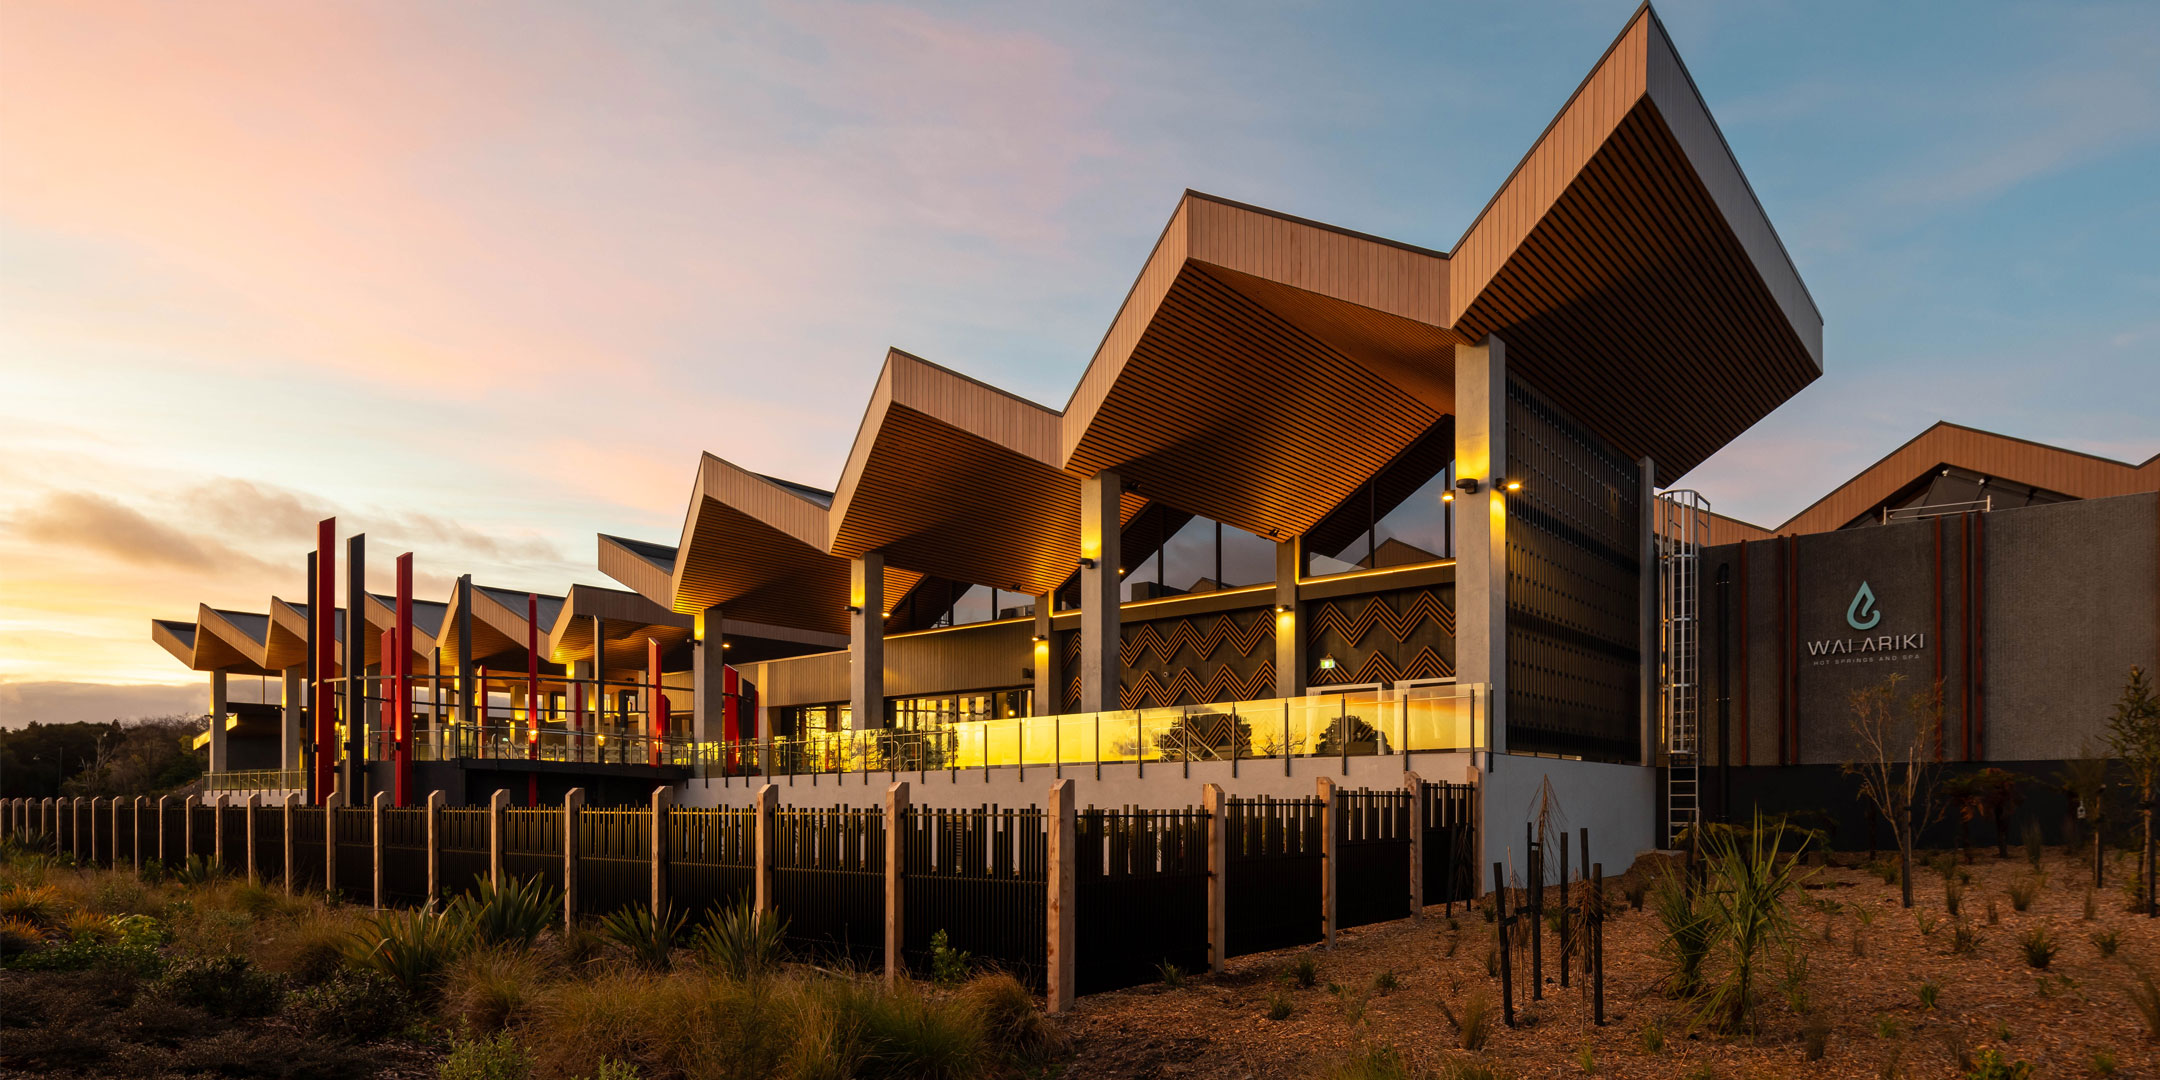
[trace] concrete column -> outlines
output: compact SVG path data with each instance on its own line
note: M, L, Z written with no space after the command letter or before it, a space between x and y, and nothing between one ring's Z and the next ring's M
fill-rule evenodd
M188 795L183 802L183 848L179 855L179 864L184 866L194 855L193 835L197 816L192 812L202 802L198 796Z
M1120 475L1112 469L1082 480L1081 501L1081 550L1080 591L1082 645L1080 659L1081 695L1080 712L1098 712L1120 708L1121 638L1119 566L1121 562Z
M775 785L768 783L759 788L756 804L755 832L754 901L756 914L764 916L774 911L774 891L773 870L775 851L775 824L778 790Z
M388 802L389 793L377 791L370 801L370 833L372 853L371 896L373 909L380 910L384 907L385 893L385 855L384 812Z
M336 821L337 811L346 804L346 793L342 790L333 790L323 802L324 848L325 856L324 879L324 897L334 898L338 895L339 883L338 879L337 834Z
M1659 745L1660 690L1659 686L1661 639L1659 589L1660 585L1659 564L1656 542L1656 469L1652 458L1640 459L1640 513L1639 532L1640 554L1640 680L1641 764L1647 766L1656 764Z
M209 682L209 752L208 771L214 774L229 771L229 760L225 719L229 710L227 678L227 673L223 671L211 671Z
M168 808L171 796L159 796L156 802L157 831L156 857L162 864L170 848L165 834Z
M572 788L565 794L562 829L563 867L563 913L565 929L573 926L578 909L577 873L578 869L578 821L584 802L583 788Z
M303 707L306 665L300 664L284 668L281 673L281 712L280 769L289 772L296 772L302 769L302 747L304 735Z
M143 876L145 860L144 855L144 822L147 797L137 796L132 800L134 817L133 844L133 867L138 878Z
M256 793L249 793L244 804L245 812L244 819L246 835L245 847L247 870L246 879L250 885L260 885L259 861L257 849L257 819L261 806L261 796Z
M296 883L296 844L294 830L296 811L300 797L299 792L287 791L283 801L284 823L283 831L284 891L288 896L296 894L298 890Z
M428 793L425 805L427 854L426 871L428 902L432 904L443 896L441 885L441 860L440 813L446 803L446 794L440 790L433 790Z
M1054 1014L1071 1010L1076 996L1076 905L1077 851L1076 819L1077 783L1070 778L1056 780L1051 787L1046 811L1047 841L1047 1011Z
M651 797L650 845L649 858L652 913L656 920L662 919L669 909L670 899L668 890L669 850L668 838L669 816L673 801L673 788L666 786L657 786Z
M1274 659L1276 697L1292 697L1302 694L1306 688L1307 658L1306 639L1301 627L1297 583L1300 570L1299 537L1276 543L1274 604L1275 608Z
M693 655L694 701L693 710L693 738L700 743L719 741L724 735L725 667L723 622L721 609L714 605L696 616Z
M1316 796L1322 808L1322 916L1325 947L1333 947L1339 927L1340 888L1340 822L1334 783L1330 778L1323 776L1316 779Z
M1224 970L1227 954L1227 858L1229 827L1225 794L1220 784L1203 784L1202 804L1207 817L1207 925L1210 973L1220 974Z
M1064 699L1060 686L1058 666L1059 657L1053 643L1052 620L1055 597L1054 592L1036 595L1031 665L1034 673L1032 714L1040 716L1056 715L1062 712Z
M883 636L884 568L882 552L871 552L850 562L850 682L851 726L858 731L882 728L884 690L884 643Z
M491 794L489 803L490 817L489 842L489 880L493 888L500 889L508 882L505 867L506 817L511 795L505 790L498 789Z
M72 800L70 834L72 850L79 861L94 858L86 833L94 833L94 829L85 829L86 816L94 821L94 813L86 813L88 800L82 796ZM217 821L222 832L222 815L218 815Z
M896 984L905 974L902 953L905 927L904 850L906 812L909 804L909 784L903 780L889 785L885 803L885 976L888 984Z
M1506 456L1506 371L1504 343L1490 337L1479 345L1457 347L1455 449L1458 478L1478 484L1475 492L1464 492L1457 500L1456 625L1456 665L1458 682L1486 684L1492 692L1480 705L1480 718L1490 730L1490 752L1506 753L1506 612L1507 592L1505 491L1494 482L1504 479Z
M1405 771L1403 778L1403 786L1408 796L1409 868L1410 911L1412 920L1421 919L1426 902L1424 896L1424 860L1425 856L1424 829L1422 819L1422 781L1414 771Z

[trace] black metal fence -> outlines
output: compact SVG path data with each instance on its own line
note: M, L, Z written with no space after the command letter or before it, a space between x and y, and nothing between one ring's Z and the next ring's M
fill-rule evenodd
M186 853L187 857L199 857L209 864L214 864L216 836L216 807L202 804L192 804L189 808L187 846Z
M116 800L108 799L93 801L90 815L93 841L89 846L92 859L96 865L107 867L115 866L114 825Z
M1409 790L1380 791L1354 790L1337 794L1337 842L1342 864L1338 869L1338 927L1352 927L1407 917L1410 913L1410 866L1413 795Z
M214 809L221 842L218 868L226 874L244 878L248 872L248 812L244 805L227 804Z
M787 939L790 950L805 958L869 968L881 964L884 939L884 871L885 819L883 811L835 807L828 809L782 809L774 815L773 885L776 905L787 921Z
M187 856L186 832L188 823L187 805L179 800L172 800L165 803L158 812L156 857L158 861L169 867L177 866L185 863Z
M1228 956L1234 956L1308 944L1322 939L1323 808L1319 798L1284 800L1228 800L1224 809L1228 818L1225 917Z
M293 885L295 890L319 891L323 889L328 856L325 845L326 836L325 809L318 807L294 807L291 812L291 827L293 838Z
M1423 898L1427 905L1448 904L1469 901L1475 894L1478 868L1474 865L1475 843L1475 789L1467 784L1423 783L1418 798L1419 825L1423 830Z
M373 811L365 808L341 807L332 810L336 841L335 859L337 891L348 898L372 898L374 883Z
M984 806L970 811L909 807L902 820L902 959L913 971L933 973L933 937L943 931L947 946L1007 970L1031 985L1042 986L1047 964L1047 841L1042 810Z
M261 807L256 811L252 836L253 844L253 867L258 879L267 885L282 882L286 868L285 835L285 808L281 806Z
M628 809L586 809L579 812L577 822L577 905L581 914L605 917L627 907L648 906L652 900L652 811Z
M446 808L438 810L437 830L438 850L438 882L445 899L464 893L477 891L479 882L487 880L491 874L490 857L490 811L485 808Z
M429 811L425 808L387 807L382 812L383 847L382 862L384 904L419 907L429 900L427 819Z
M693 925L701 921L713 910L753 901L755 886L755 811L747 809L673 809L668 814L667 893L672 909L687 916Z
M114 865L133 865L137 858L135 845L138 822L137 807L131 798L116 804L113 811Z
M510 808L503 811L504 848L504 871L510 877L522 880L537 880L556 890L563 888L562 810L542 808Z
M1168 964L1188 973L1208 968L1207 910L1209 869L1207 860L1208 814L1194 809L1156 811L1128 808L1118 811L1089 808L1078 815L1076 826L1076 985L1078 993L1091 993L1157 981Z

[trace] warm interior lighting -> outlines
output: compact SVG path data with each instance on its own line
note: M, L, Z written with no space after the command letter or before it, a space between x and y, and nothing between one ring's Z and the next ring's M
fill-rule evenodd
M732 647L732 643L730 642L723 641L720 647L724 650L728 649Z

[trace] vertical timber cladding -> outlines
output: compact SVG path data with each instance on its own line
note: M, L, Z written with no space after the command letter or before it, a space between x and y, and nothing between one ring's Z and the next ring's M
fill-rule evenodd
M1507 495L1507 744L1510 751L1561 754L1597 760L1636 761L1640 754L1640 533L1644 494L1637 466L1514 378L1507 382L1507 479L1523 485Z
M1310 602L1305 617L1309 659L1308 685L1315 687L1339 684L1354 685L1452 677L1455 673L1455 597L1451 566L1448 580L1430 587L1396 590Z

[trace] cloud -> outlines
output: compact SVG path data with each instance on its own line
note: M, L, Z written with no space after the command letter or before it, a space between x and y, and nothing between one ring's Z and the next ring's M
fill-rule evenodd
M93 550L132 565L203 571L231 570L237 567L260 567L268 564L219 541L170 526L116 500L91 492L52 492L13 519L12 526L24 538L47 543L72 545Z

